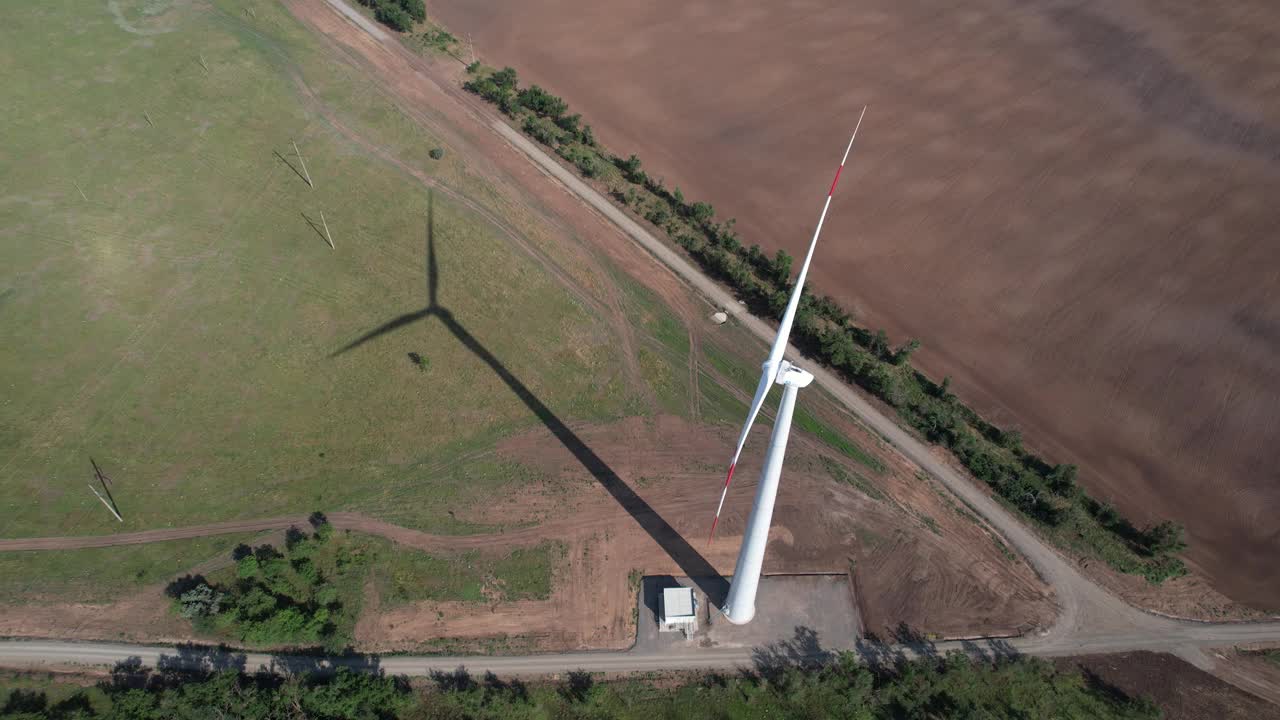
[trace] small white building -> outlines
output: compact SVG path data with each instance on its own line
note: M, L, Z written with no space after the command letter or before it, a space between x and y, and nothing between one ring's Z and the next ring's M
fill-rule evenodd
M696 599L692 588L684 587L672 587L663 589L659 619L659 630L664 631L682 631L691 636L697 631L698 626L696 612Z

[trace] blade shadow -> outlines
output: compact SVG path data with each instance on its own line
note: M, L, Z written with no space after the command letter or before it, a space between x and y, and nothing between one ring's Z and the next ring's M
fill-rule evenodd
M438 312L429 308L425 308L416 312L404 314L393 319L354 340L331 354L330 359L346 353L383 335L392 332Z
M439 306L437 297L439 278L434 243L433 193L429 193L426 235L426 274L429 305L421 311L402 315L363 335L332 354L331 358L353 350L383 335L430 316L437 317L462 345L488 366L619 505L679 566L683 574L691 579L715 606L722 605L727 595L728 583L692 545L632 488L531 390L455 318L450 310Z

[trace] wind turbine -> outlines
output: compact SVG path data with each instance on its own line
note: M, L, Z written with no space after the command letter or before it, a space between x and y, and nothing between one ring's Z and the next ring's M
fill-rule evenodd
M795 404L798 390L810 384L813 379L812 375L783 358L807 274L821 230L842 170L848 157L866 110L864 106L832 183L809 247L781 321L778 333L763 364L761 376L745 423L742 429L728 472L711 531L712 538L737 464L750 430L772 386L778 384L783 386L783 393L776 417L764 465L726 601L722 610L727 619L734 624L745 624L753 619L755 612L755 600Z

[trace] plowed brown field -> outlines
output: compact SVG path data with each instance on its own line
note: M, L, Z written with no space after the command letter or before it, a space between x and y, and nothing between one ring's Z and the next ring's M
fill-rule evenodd
M638 153L650 171L737 220L745 241L800 252L852 122L864 102L872 106L813 273L818 288L857 310L864 323L924 341L918 362L933 376L951 375L960 396L1001 424L1015 426L1050 459L1081 464L1083 484L1140 523L1172 516L1189 528L1191 565L1231 598L1265 609L1279 608L1280 486L1274 443L1280 416L1280 5L1260 0L1221 4L1143 0L1118 8L1093 0L979 0L943 7L923 2L800 0L776 3L684 1L570 3L564 0L438 0L431 9L457 36L472 35L481 60L518 67L523 79L560 93L614 151Z

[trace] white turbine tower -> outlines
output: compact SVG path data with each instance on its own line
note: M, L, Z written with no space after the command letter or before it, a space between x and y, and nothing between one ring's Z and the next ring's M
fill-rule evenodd
M733 456L711 530L713 536L739 458L749 432L773 384L783 385L783 391L760 480L733 575L728 597L722 610L729 622L743 625L754 618L755 602L769 531L798 389L808 386L814 378L811 374L783 359L791 329L818 238L842 170L850 152L865 112L864 106L832 183L809 247L768 357L763 364L761 377Z

